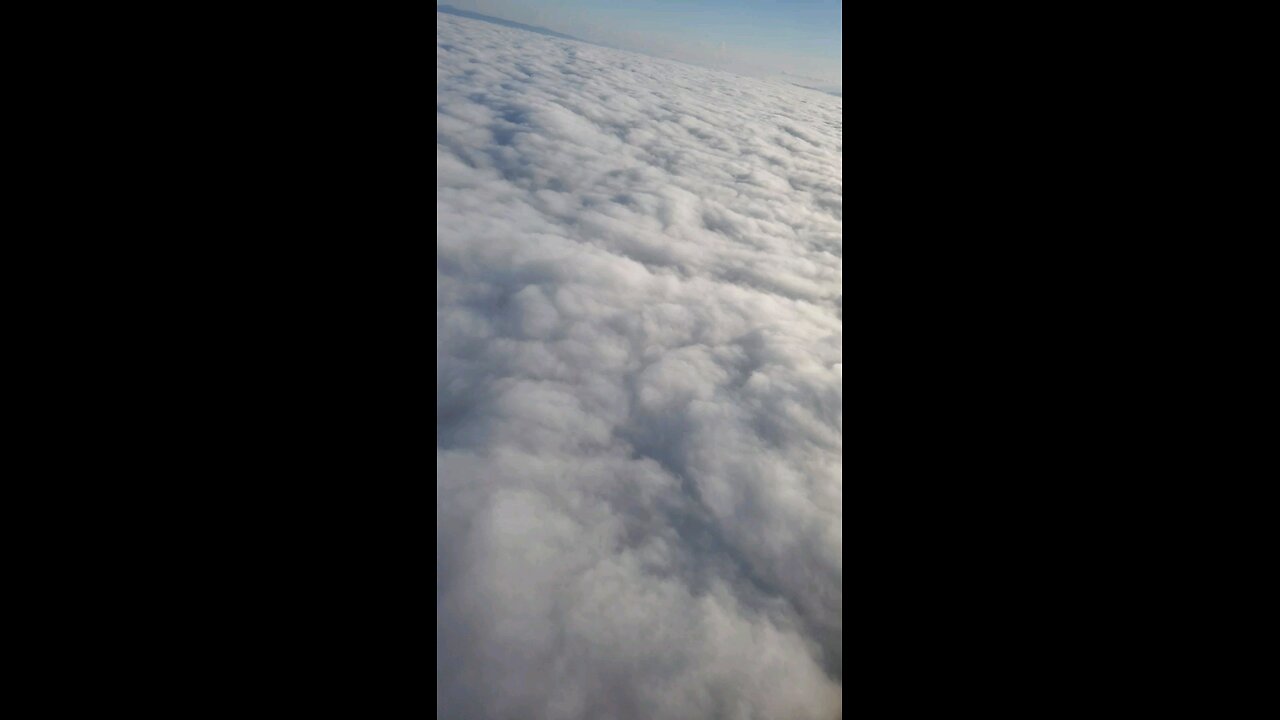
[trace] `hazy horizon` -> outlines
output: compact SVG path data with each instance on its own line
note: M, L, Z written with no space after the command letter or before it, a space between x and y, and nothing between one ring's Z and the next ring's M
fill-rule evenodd
M696 3L673 0L452 0L436 4L546 29L607 46L751 76L778 79L842 95L842 0L817 0L785 2L762 0L704 0Z

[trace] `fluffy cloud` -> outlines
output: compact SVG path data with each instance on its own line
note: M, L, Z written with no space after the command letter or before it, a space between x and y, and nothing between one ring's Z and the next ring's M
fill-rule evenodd
M437 712L451 718L731 718L792 719L840 717L842 700L842 100L830 95L438 14L437 29Z

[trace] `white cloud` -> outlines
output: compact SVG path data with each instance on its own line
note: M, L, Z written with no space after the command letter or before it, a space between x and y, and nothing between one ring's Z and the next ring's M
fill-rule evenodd
M841 716L842 636L842 100L821 93L438 14L437 19L437 710L442 718L831 718Z

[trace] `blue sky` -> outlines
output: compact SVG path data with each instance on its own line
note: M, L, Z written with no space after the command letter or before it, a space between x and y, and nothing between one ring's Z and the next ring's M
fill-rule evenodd
M613 46L747 74L773 76L785 75L803 76L809 85L842 86L842 0L442 0L438 3L544 27Z

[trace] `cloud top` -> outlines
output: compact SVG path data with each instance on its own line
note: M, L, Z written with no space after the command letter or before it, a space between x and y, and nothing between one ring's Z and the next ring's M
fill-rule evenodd
M841 99L807 90L449 16L437 15L437 712L443 718L839 718L842 699L842 254Z

